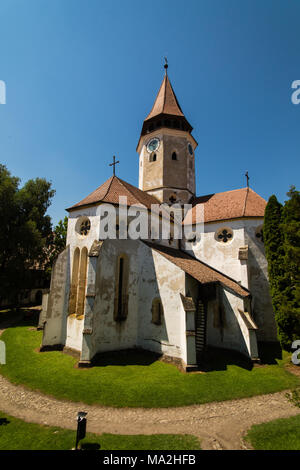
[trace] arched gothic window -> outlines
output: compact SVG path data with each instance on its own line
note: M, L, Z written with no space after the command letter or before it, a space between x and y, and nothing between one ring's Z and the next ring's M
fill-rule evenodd
M79 261L80 257L80 251L78 247L77 247L74 252L73 258L72 275L71 280L71 284L69 300L69 314L71 315L76 313L77 296L78 282Z
M86 288L87 274L87 267L88 251L86 247L85 247L81 250L80 263L79 273L78 288L78 293L76 311L76 315L81 317L84 313L85 295Z
M123 254L117 258L115 291L114 317L114 321L122 321L126 320L128 313L128 289L129 267L129 261L127 255Z

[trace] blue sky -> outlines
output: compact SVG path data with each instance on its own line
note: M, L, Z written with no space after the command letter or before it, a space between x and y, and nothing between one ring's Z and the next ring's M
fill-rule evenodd
M66 214L65 208L79 201L112 175L110 164L114 153L120 161L116 174L133 185L138 185L138 158L136 148L143 120L150 111L163 77L163 57L168 56L170 79L184 113L194 129L193 134L199 145L196 151L197 196L246 186L245 171L249 171L251 187L267 200L274 193L282 203L291 184L299 188L300 106L291 103L292 82L300 78L300 2L295 0L119 0L0 0L0 79L6 82L7 103L0 106L0 161L24 182L30 178L44 177L52 181L56 194L49 211L55 225Z

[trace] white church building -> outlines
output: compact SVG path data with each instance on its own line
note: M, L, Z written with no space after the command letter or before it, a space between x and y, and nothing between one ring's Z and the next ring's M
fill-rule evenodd
M165 64L165 75L151 111L144 121L137 149L139 156L139 189L114 175L80 202L67 209L69 214L66 249L59 255L53 267L50 292L44 296L40 322L43 332L41 350L58 349L78 354L79 366L91 366L95 357L104 352L115 351L125 354L127 350L138 348L157 353L165 360L176 363L182 370L196 370L205 359L205 352L211 347L221 355L224 349L237 351L253 361L259 360L258 342L272 342L277 340L276 326L270 298L262 230L266 201L249 187L197 197L195 193L195 163L197 143L192 135L192 128L183 113L170 82ZM151 209L164 203L164 208L153 216L158 232L149 231L142 236L123 236L129 228L129 222L135 223L133 214L140 210L144 221L150 220ZM110 219L114 229L113 236L105 238L103 212L110 207L114 208L115 216ZM164 235L161 228L171 210L170 234ZM191 234L176 238L176 230L189 227ZM183 220L175 216L176 210ZM173 214L172 207L177 208Z

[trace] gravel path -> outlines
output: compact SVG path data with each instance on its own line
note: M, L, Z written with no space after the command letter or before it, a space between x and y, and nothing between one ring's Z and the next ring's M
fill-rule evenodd
M243 399L167 409L117 408L95 406L59 400L11 383L0 375L0 409L6 413L26 421L72 429L76 429L76 417L78 411L88 411L88 417L87 431L96 433L135 434L180 433L193 434L201 439L203 449L247 449L241 438L252 425L276 419L300 414L300 410L289 402L285 396L286 391Z

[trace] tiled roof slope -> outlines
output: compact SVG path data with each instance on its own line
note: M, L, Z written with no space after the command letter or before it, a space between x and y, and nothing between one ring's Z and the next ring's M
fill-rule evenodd
M146 121L158 115L163 114L167 114L175 116L184 116L173 89L170 82L167 73L164 78L151 111L144 121Z
M214 282L217 282L230 289L241 297L246 297L250 295L249 291L234 280L222 273L218 271L201 261L195 258L183 251L144 241L145 244L159 253L168 260L173 263L202 284L206 284Z
M204 222L211 222L220 220L233 219L244 217L264 217L265 208L267 203L263 198L250 188L244 188L225 192L217 193L204 196L198 197L192 202L193 207L187 214L184 223L191 223L202 222L197 220L196 207L199 204L204 204Z
M67 209L67 211L71 211L80 207L100 202L106 203L117 204L119 203L119 196L126 196L128 205L143 205L150 209L151 209L151 204L160 204L160 202L153 196L122 180L115 176L113 176L104 183L89 195L76 204Z

